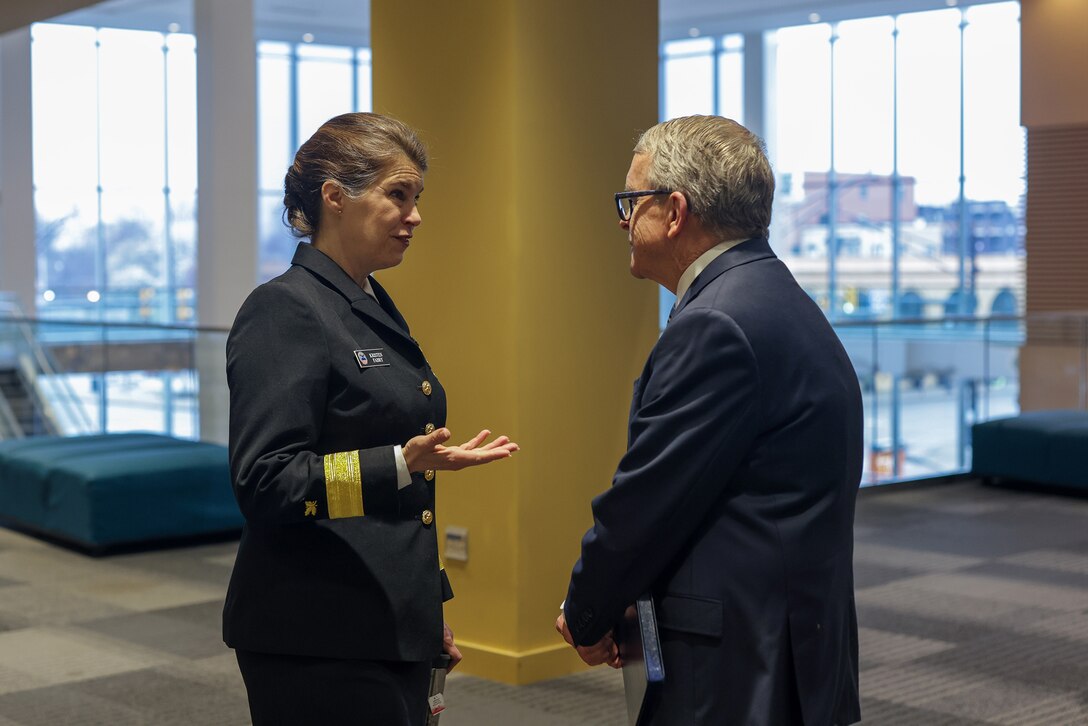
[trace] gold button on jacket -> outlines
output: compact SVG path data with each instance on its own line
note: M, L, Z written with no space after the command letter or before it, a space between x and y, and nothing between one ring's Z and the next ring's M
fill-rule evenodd
M429 510L423 510L421 517L423 524L428 525L432 523L434 518L433 513Z
M426 470L424 474L425 481L432 481L435 476L435 470Z
M432 386L429 381L425 380L421 385L421 389L424 395L430 396L432 392Z
M435 425L432 423L427 423L424 429L424 434L428 434L432 433L435 429Z

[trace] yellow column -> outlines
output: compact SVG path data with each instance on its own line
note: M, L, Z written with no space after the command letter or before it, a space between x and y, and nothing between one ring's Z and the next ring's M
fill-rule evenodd
M657 2L589 3L581 1L471 0L459 3L407 4L393 0L372 0L374 110L395 115L421 131L433 159L420 206L423 221L404 264L382 275L449 393L449 428L460 441L486 426L511 435L523 448L510 462L438 476L440 545L446 525L468 527L469 561L445 563L457 597L447 605L446 616L466 657L463 671L511 683L525 683L573 672L581 663L552 629L583 532L591 523L589 500L607 487L624 446L631 386L656 335L657 286L629 277L627 237L619 230L611 193L621 191L637 133L657 121Z

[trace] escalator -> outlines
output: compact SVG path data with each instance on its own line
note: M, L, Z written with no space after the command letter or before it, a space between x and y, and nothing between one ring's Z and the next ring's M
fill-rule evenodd
M12 366L10 362L6 365L0 364L0 438L20 438L26 436L54 435L58 433L56 424L47 407L41 400L32 382L28 381L19 366Z
M10 296L0 294L0 440L33 436L78 434L92 431L92 423L64 375L58 375L57 367L36 336L34 328Z

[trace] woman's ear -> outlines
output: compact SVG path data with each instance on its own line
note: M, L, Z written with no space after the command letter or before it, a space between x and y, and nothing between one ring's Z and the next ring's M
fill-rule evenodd
M667 201L668 206L667 219L667 228L666 233L667 237L674 239L682 232L688 221L690 210L687 200L683 193L674 190L670 195Z
M339 215L343 211L344 195L340 186L337 182L330 180L326 180L321 187L322 206L330 213Z

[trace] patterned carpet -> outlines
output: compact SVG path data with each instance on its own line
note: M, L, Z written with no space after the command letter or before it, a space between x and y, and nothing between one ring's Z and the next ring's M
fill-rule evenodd
M1088 724L1088 499L999 490L968 483L864 492L859 499L855 564L860 624L864 723L881 725ZM235 547L231 542L94 559L0 528L0 726L248 724L244 693L233 657L219 639L219 616ZM557 726L625 724L618 673L599 669L519 689L455 673L447 684L448 709L440 726Z

